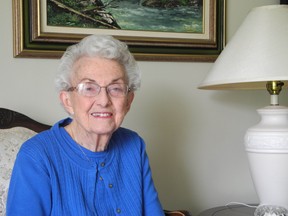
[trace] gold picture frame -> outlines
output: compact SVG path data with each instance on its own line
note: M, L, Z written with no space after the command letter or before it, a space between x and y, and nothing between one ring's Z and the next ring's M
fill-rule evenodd
M146 32L128 31L111 29L107 30L109 34L127 43L136 60L145 61L201 61L210 62L215 60L222 50L225 44L225 0L203 0L203 15L203 33L199 34L177 33L168 35L166 32L160 33ZM68 46L79 41L87 35L101 32L101 29L69 28L70 27L51 28L45 24L45 3L52 0L13 0L12 4L13 10L13 42L14 48L13 53L16 58L60 58L67 47Z

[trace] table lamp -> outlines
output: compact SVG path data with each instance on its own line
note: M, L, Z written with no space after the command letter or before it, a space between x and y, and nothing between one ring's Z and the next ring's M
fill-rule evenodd
M250 11L244 21L218 57L204 81L200 84L199 89L212 89L216 90L235 89L267 89L270 94L270 105L258 110L261 119L258 124L248 129L244 138L245 148L247 153L252 177L260 203L257 207L254 213L255 216L274 216L279 215L284 216L288 216L288 108L279 105L278 97L282 87L288 86L288 5L270 5L255 8Z

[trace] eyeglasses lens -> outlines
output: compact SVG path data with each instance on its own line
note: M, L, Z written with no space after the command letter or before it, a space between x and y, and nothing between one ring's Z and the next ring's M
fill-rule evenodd
M102 87L98 85L95 83L90 83L86 82L88 83L80 83L77 88L78 92L82 95L84 96L91 97L97 96L100 92L102 88L105 88L106 92L112 97L123 97L127 95L128 91L128 86L125 84L117 83L111 84L105 87Z

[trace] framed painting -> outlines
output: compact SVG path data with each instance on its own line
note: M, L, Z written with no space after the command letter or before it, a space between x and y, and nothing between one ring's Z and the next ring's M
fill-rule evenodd
M185 0L181 1L169 0L158 1L154 0L63 0L13 0L13 19L14 57L45 58L60 58L68 46L78 42L84 37L90 34L109 34L120 40L125 42L137 60L146 61L214 61L221 52L225 43L225 0Z

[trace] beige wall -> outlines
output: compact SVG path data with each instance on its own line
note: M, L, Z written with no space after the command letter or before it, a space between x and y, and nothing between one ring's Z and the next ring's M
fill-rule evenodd
M197 87L211 68L212 63L139 62L143 73L143 87L137 94L132 109L128 115L124 125L139 132L146 141L155 182L164 208L169 209L189 209L194 215L204 209L234 201L246 203L254 203L258 201L249 172L248 164L242 141L246 129L255 124L259 119L255 109L268 105L269 98L265 91L210 91L198 90ZM59 119L66 116L58 102L57 96L54 91L53 80L55 71L59 60L12 58L12 0L2 0L0 4L0 25L1 29L0 52L0 106L16 110L26 114L44 123L52 124ZM279 4L279 0L227 0L227 35L228 41L251 8L261 5L274 4ZM282 105L288 104L286 89L281 96Z

